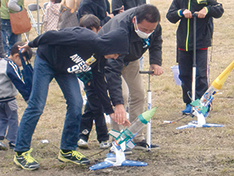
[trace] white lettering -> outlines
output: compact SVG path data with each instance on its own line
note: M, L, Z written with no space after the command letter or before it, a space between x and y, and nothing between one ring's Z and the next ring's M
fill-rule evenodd
M68 71L66 72L71 73L75 73L86 72L92 69L91 68L78 54L77 54L72 55L74 56L70 56L71 60L77 64L75 65L74 65L66 70Z
M74 54L76 55L70 56L70 57L73 62L78 63L82 61L82 59L79 55L78 57L78 54Z

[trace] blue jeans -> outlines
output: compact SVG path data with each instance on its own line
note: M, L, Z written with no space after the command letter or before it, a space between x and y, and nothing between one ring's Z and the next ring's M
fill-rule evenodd
M80 92L78 81L75 74L62 73L58 73L53 69L49 63L36 56L34 64L33 82L32 89L27 108L26 109L21 120L17 133L17 135L15 151L20 152L24 152L30 150L31 139L38 121L43 111L46 101L48 90L49 84L54 77L61 89L66 100L67 107L67 111L63 129L60 148L66 150L76 150L79 134L81 115L82 106L83 102Z
M21 34L17 35L13 34L11 30L10 20L6 19L1 19L2 31L2 37L4 50L7 56L8 55L9 57L11 49L14 44L18 41L21 41Z

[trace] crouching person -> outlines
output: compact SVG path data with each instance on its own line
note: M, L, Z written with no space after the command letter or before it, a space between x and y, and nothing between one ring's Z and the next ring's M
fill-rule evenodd
M107 59L110 58L117 58L121 54L126 54L128 46L126 31L121 29L115 30L108 33L106 35L100 36L88 29L79 27L72 28L66 28L59 31L49 31L39 36L21 48L24 51L31 47L38 47L37 54L35 58L34 67L33 83L31 95L26 109L21 120L18 130L15 149L14 163L26 170L34 170L40 167L39 163L30 155L32 148L30 150L31 140L38 121L43 111L46 101L49 84L54 77L61 89L66 100L67 109L61 140L60 149L58 157L59 160L65 162L71 162L78 165L86 165L91 162L82 154L77 151L77 142L79 138L79 133L82 108L82 98L80 92L79 84L77 79L76 74L83 72L88 72L98 62L104 62L106 59L99 60L92 56L95 54L102 55ZM103 95L103 101L110 102L106 91L106 95Z

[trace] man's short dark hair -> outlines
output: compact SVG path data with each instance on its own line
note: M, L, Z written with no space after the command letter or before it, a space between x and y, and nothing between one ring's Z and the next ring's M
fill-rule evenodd
M19 51L18 46L22 46L26 43L20 41L18 42L17 42L13 45L10 53L12 56L17 53L19 53ZM32 50L30 48L26 51L27 53L29 58L28 59L30 60L32 56Z
M148 4L144 4L142 5L137 7L136 10L135 14L137 19L137 23L141 23L143 20L147 20L146 21L151 23L155 23L160 21L160 14L157 8L153 5Z
M92 28L96 28L98 30L100 26L100 22L99 18L92 14L85 14L80 20L80 25L81 27L85 27L92 30Z

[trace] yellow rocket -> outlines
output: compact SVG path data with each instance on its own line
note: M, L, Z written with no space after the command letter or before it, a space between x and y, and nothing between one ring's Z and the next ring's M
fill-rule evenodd
M234 61L232 61L226 69L213 81L212 85L215 89L220 90L227 78L234 67Z
M207 113L209 107L208 107L214 98L214 97L219 90L220 90L230 73L234 67L234 61L232 61L224 71L213 81L211 85L208 89L203 95L200 100L198 99L190 103L196 110L200 112L205 116L209 115Z

